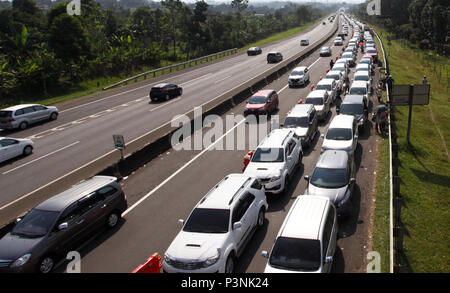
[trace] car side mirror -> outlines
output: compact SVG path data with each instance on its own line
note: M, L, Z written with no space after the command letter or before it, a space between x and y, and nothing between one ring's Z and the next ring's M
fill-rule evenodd
M324 138L325 136L326 135L322 134L321 133L320 138Z
M306 181L309 181L310 177L309 175L305 175L304 178Z
M261 252L261 255L266 258L269 258L269 254L268 251L264 250Z
M179 225L183 226L184 224L184 220L183 219L179 219L178 222Z
M331 263L333 261L333 257L331 256L327 256L325 260L325 263Z
M68 228L68 224L69 223L66 222L62 223L58 225L58 230L60 230L60 231L65 229Z
M356 182L356 178L350 178L349 184L354 184Z
M354 135L354 139L358 139L358 135Z
M234 230L238 229L242 227L242 223L240 222L235 222L233 225L233 230Z
M22 219L21 217L18 217L15 222L16 224L20 222Z

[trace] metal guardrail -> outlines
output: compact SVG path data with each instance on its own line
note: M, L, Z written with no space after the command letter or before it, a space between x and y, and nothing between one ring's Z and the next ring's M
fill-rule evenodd
M226 50L205 56L190 60L180 63L171 65L164 67L159 68L139 74L135 76L131 77L109 86L103 88L102 90L107 90L125 84L125 85L129 82L133 81L137 82L138 78L144 77L145 80L148 75L153 75L153 79L158 72L164 72L168 70L171 72L175 69L178 70L182 66L184 70L187 64L189 68L192 63L198 64L199 60L202 63L205 59L207 63L215 57L222 55L224 56L234 54L238 51L237 47L232 49Z
M118 150L114 149L98 158L60 177L0 208L0 227L9 223L39 203L48 198L53 194L63 191L65 187L78 183L82 180L93 176L112 166L118 162L120 158L120 154ZM201 105L204 115L211 114L217 109L225 107L231 108L236 104L234 100L244 93L252 93L254 88L263 82L266 86L274 75L278 78L281 70L290 68L317 49L326 41L335 34L338 28L337 22L334 22L334 28L326 35L306 49L279 63L269 69L231 89L225 93ZM176 131L171 125L170 121L127 143L125 147L125 160L140 150L152 144L163 144L170 140L171 135ZM194 109L183 114L194 120Z

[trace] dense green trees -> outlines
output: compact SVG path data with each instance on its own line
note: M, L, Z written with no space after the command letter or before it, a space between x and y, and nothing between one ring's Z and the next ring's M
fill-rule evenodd
M207 3L203 0L199 0L193 5L187 5L178 0L161 0L159 8L154 9L144 5L133 10L108 8L102 9L95 0L81 0L81 15L68 15L65 10L69 0L60 2L44 14L32 0L13 0L12 9L0 10L0 104L14 103L17 99L28 95L38 98L69 88L81 81L103 76L116 76L120 74L129 74L145 66L158 67L162 60L180 61L235 47L240 47L268 36L274 33L294 27L312 20L312 15L318 13L305 6L291 5L264 15L256 15L247 11L248 0L233 0L234 13L212 14Z

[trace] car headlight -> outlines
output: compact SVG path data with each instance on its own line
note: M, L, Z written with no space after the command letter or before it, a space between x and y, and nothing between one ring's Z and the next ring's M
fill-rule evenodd
M15 261L14 262L11 266L12 267L20 267L27 263L30 258L31 258L31 254L26 254L20 257Z
M220 258L221 252L220 248L218 248L217 251L216 255L213 256L205 260L204 265L204 267L208 267L216 263L217 263Z
M169 254L165 253L164 256L164 260L168 263L170 263L174 260Z
M278 172L271 177L270 182L276 181L280 179L282 175L282 170L278 170Z

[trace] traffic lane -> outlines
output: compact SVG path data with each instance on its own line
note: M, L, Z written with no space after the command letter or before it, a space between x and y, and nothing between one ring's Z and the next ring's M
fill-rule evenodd
M123 271L131 270L146 257L153 252L157 251L162 254L171 242L180 228L176 223L178 218L186 218L191 210L204 194L228 173L241 172L243 156L247 151L208 151L200 159L195 161L171 181L138 206L130 213L126 215L126 221L122 228L104 242L100 243L95 240L94 249L86 252L83 256L82 263L83 271L91 272L108 270ZM298 100L296 96L286 96L280 92L280 113L286 113ZM127 186L135 190L137 185L131 182L142 176L150 178L150 174L144 175L143 172L150 172L149 168L142 168L124 182L128 197L130 193ZM128 256L116 263L111 256L122 246L130 247ZM159 166L158 173L172 165L172 160L165 161L165 167L161 160L151 163ZM279 79L276 84L271 84L270 88L286 88L285 80ZM233 113L242 113L244 102L233 109ZM177 153L176 157L182 156L181 152L171 152L167 159ZM143 231L139 223L148 223L147 228ZM317 78L322 71L312 74L312 79ZM99 258L107 259L107 263L98 262ZM221 168L211 168L212 163L217 164ZM182 193L183 200L174 197ZM158 231L172 231L163 235ZM203 176L206 169L209 176ZM155 216L149 221L150 214ZM148 222L154 222L151 228ZM143 242L147 245L138 245ZM187 157L192 157L192 153ZM128 238L133 235L133 239ZM131 239L132 243L128 244ZM174 219L171 223L170 219Z
M176 83L182 85L186 85L191 82L198 81L204 84L214 84L216 80L221 79L223 75L235 76L238 74L243 73L242 77L236 78L232 84L230 79L226 85L229 88L242 82L247 76L251 76L271 67L267 64L265 54L250 58L243 54L239 54L234 57L224 59L206 66L194 69L188 72L183 72L177 75L158 80L150 80L150 84L145 84L133 89L123 89L119 92L112 94L102 94L96 95L96 99L88 98L88 102L79 105L66 102L62 103L59 107L60 113L59 118L55 121L38 123L32 126L27 130L23 131L13 130L0 130L1 135L9 135L20 138L29 137L35 135L40 132L69 123L86 116L93 115L97 113L134 100L148 97L148 94L151 87L159 83L166 82ZM297 44L300 37L294 37L268 46L265 50L269 51L278 47L284 51L286 58L291 56L298 52L299 45ZM301 34L302 37L312 38L312 42L318 39L329 30L317 25L312 30ZM208 97L215 96L217 93L211 93ZM190 86L184 90L191 91ZM299 51L306 50L302 46ZM195 92L198 88L194 88L191 92ZM173 113L173 115L178 114L182 113ZM257 66L253 66L256 62ZM158 107L157 103L154 107Z

